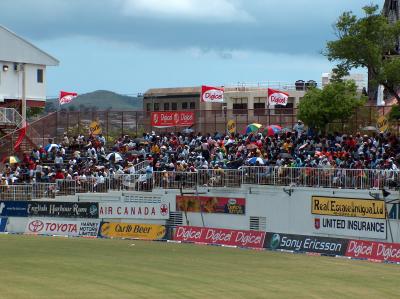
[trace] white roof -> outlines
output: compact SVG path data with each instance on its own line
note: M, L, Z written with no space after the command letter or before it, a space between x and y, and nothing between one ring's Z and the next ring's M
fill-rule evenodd
M35 46L29 42L8 29L0 25L0 61L16 62L21 63L26 63L42 65L51 66L57 66L59 63L59 61L50 55Z

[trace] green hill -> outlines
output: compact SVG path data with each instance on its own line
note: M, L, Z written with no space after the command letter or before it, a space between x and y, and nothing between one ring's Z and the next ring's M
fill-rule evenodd
M142 110L142 97L137 97L122 95L110 91L102 90L98 90L96 91L80 95L74 99L71 103L62 105L61 109L74 110L80 110L88 108L95 108L99 110ZM58 99L48 99L46 103L46 111L54 111L60 109L59 105L58 104Z

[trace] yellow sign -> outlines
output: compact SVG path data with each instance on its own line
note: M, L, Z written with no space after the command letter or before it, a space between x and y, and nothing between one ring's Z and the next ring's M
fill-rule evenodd
M312 214L325 215L339 216L356 217L371 218L380 219L386 219L385 204L383 200L356 199L348 198L322 197L316 196L312 196L312 203L311 210Z
M149 240L156 240L164 238L166 234L166 230L165 226L160 225L146 224L122 223L106 222L102 224L100 230L101 236L105 237L120 238L127 238Z
M229 120L227 124L227 130L229 134L236 133L236 124L234 120Z
M377 121L377 127L381 133L382 133L388 130L389 124L388 119L384 116L380 116Z
M94 121L90 124L89 129L90 133L93 135L98 135L102 133L102 130L99 122L98 121Z

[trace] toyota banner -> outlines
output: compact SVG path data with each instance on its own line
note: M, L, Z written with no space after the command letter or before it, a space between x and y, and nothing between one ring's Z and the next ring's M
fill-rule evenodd
M77 221L73 220L67 221L63 220L59 220L48 218L30 218L26 225L25 232L27 234L54 235L70 236L75 237L97 237L99 229L100 224L100 220L81 220Z

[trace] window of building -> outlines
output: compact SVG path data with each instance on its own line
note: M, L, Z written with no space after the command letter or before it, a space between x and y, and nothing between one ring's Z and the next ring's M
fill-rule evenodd
M177 110L177 103L172 103L171 108L171 110Z
M184 110L188 109L188 103L187 102L183 102L182 105L182 109Z
M293 110L294 105L292 101L292 103L288 102L286 106L280 105L275 105L275 114L294 114L294 108Z
M254 115L264 115L265 113L265 111L267 99L266 97L255 97L254 100Z
M43 69L37 69L37 82L39 83L43 83L44 75L43 77L44 73Z
M152 104L148 103L146 105L146 111L151 111L151 105Z
M196 107L195 102L190 102L190 109L194 109L192 110L197 109L195 107L195 105Z
M154 111L159 111L160 110L160 106L159 103L154 103Z
M248 99L246 98L234 98L232 99L233 103L233 114L247 114L248 112L248 108L247 103Z
M169 103L164 103L163 108L164 106L164 111L168 111L169 109Z

